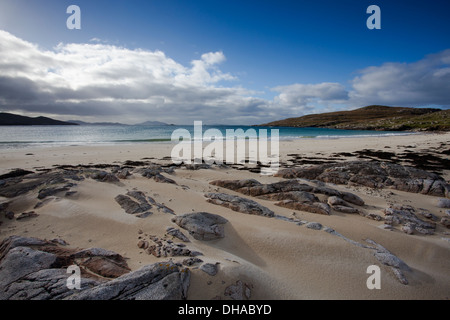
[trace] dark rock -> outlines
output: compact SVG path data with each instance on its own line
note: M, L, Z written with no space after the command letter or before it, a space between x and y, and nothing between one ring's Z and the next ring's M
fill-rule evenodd
M362 212L358 209L354 208L346 201L337 196L333 196L328 198L328 203L334 210L346 213L359 213Z
M155 165L151 165L151 166L137 170L142 174L143 177L151 178L155 180L157 182L175 184L177 183L173 180L162 175L161 172L169 172L172 170L164 170L161 166Z
M81 181L83 178L79 176L79 171L74 172L66 170L58 170L56 171L52 171L41 173L32 173L25 176L12 178L6 180L5 184L0 187L0 196L8 198L12 198L20 195L25 194L37 188L45 185L48 186L65 183L69 187L75 184L68 184L68 180Z
M2 196L8 198L12 198L29 192L46 183L46 179L44 178L40 178L42 179L36 179L24 181L18 180L20 181L10 181L10 182L3 185L0 189L0 196Z
M121 170L117 173L117 178L122 179L127 179L127 177L131 176L131 172L130 171L128 168L125 168Z
M346 201L359 206L363 206L365 204L363 200L358 196L352 193L348 192L341 192L340 195L342 199Z
M187 230L195 239L200 240L211 240L223 238L225 236L224 232L224 228L223 224L227 223L229 221L224 218L218 215L205 212L196 212L192 213L187 213L183 215L172 218L172 221L182 228Z
M9 206L10 203L8 202L3 202L5 203L1 203L0 206L0 213L5 212Z
M419 213L424 217L433 221L438 221L439 219L438 217L431 213L426 211L423 211Z
M21 177L26 175L33 174L34 172L26 170L20 169L16 169L6 174L0 175L0 180L2 180L12 178Z
M163 204L157 202L151 197L147 197L148 201L157 208L158 212L161 212L170 214L175 215L175 213L174 211Z
M299 202L291 200L284 200L279 202L275 203L275 205L295 210L303 211L320 214L329 215L331 214L331 209L327 204L319 202Z
M50 240L51 243L63 246L67 246L69 245L65 240L57 238Z
M14 219L14 217L15 213L11 211L7 211L5 214L5 217L10 220Z
M126 213L131 214L137 214L144 213L151 209L152 207L151 205L145 202L146 203L139 203L133 200L129 197L124 195L119 195L115 197L116 202L124 209Z
M302 183L295 179L291 180L282 181L270 184L262 184L252 178L245 180L218 180L210 182L210 184L222 187L248 195L254 196L263 199L280 201L276 205L296 210L300 210L314 213L325 214L330 214L330 209L326 204L321 204L319 200L313 193L324 194L330 196L337 196L342 198L349 202L360 206L364 205L364 201L358 196L348 192L343 192L317 184L314 186Z
M437 205L440 208L450 208L450 199L439 199Z
M447 228L450 228L450 218L446 217L442 217L440 223Z
M54 195L62 192L66 192L70 190L70 188L72 185L70 186L66 186L58 188L45 188L40 190L37 198L41 200Z
M224 296L228 296L234 300L246 300L250 299L251 295L251 287L252 286L245 283L240 280L239 280L234 284L229 286L225 289Z
M30 218L34 218L40 215L38 215L38 214L33 211L29 212L27 212L21 213L18 217L17 215L16 220L21 220Z
M143 249L144 249L144 250L148 248L149 244L148 241L140 240L137 245L139 247L137 248Z
M419 193L437 196L442 196L449 197L450 189L450 185L437 174L414 168L397 164L377 161L348 161L337 164L333 163L323 164L306 168L296 168L282 169L274 176L277 176L289 179L296 178L301 178L313 180L316 179L322 181L337 184L352 185L360 185L375 188L391 188L403 191ZM350 201L344 198L345 201Z
M403 225L401 229L402 229L402 231L408 234L412 234L414 233L414 229L415 229L414 225L410 223L406 223L408 224Z
M141 213L134 215L138 218L139 218L143 219L146 218L154 213L151 213L153 212L148 211L147 212Z
M254 196L258 196L270 194L275 193L295 191L303 191L308 192L312 191L313 187L306 184L302 184L295 180L291 180L283 181L265 185L261 183L254 179L247 179L245 180L218 180L210 182L210 184L236 191L246 195Z
M366 241L371 244L375 245L375 249L376 251L374 255L381 263L395 268L399 269L399 271L411 271L410 267L404 262L385 248L379 244L373 241L374 240L367 239Z
M125 195L135 198L137 200L141 203L147 203L147 200L145 195L142 191L132 190L134 191L130 191Z
M382 221L383 219L380 215L373 213L368 213L364 211L360 210L359 211L358 213L362 216L367 218L370 219L378 221Z
M107 278L115 278L130 272L124 258L113 252L96 248L77 251L77 249L63 248L58 245L68 245L61 238L50 241L16 236L12 236L2 241L0 245L0 299L25 300L31 299L36 300L64 299L78 292L69 289L66 284L68 277L66 268L71 265L77 265L82 267L81 292L99 284Z
M120 182L119 178L116 177L113 173L109 173L105 171L95 171L89 176L93 179L98 181L103 182L113 183Z
M196 163L192 164L185 164L185 168L188 170L193 170L206 169L210 169L211 167L211 166L205 163Z
M146 251L147 253L159 258L160 257L165 257L186 256L195 256L192 251L181 244L175 244L170 240L167 241L153 238L154 245L149 245Z
M211 276L215 276L217 274L218 270L218 264L204 263L206 264L201 265L200 269Z
M267 208L252 200L232 195L221 193L206 193L204 197L208 198L208 202L226 207L238 212L249 214L258 215L269 217L274 217L274 212Z
M167 234L168 234L184 242L190 242L190 240L178 229L172 227L168 227L166 230Z
M328 198L328 203L334 210L346 213L360 213L360 210L353 207L348 203L344 200L339 197L335 196L333 196Z
M204 261L200 259L195 257L190 257L192 258L188 258L182 261L182 264L186 266L191 266L197 263L200 263Z
M298 202L307 202L311 203L315 202L319 202L319 200L315 195L305 191L290 191L286 192L282 192L268 194L258 197L263 199L280 201L281 200L292 200Z
M323 228L322 224L321 224L317 222L310 222L305 225L305 226L310 229L319 230L321 230Z
M402 230L407 233L411 233L415 230L422 234L433 234L436 227L435 223L431 222L424 221L417 217L415 213L415 209L411 206L395 204L393 204L384 210L385 218L386 222L392 225L399 224L403 226Z
M162 262L142 267L141 269L122 276L118 278L72 295L67 299L74 300L168 300L181 300L187 298L187 293L190 281L190 273L189 269L181 269L175 264L171 262Z

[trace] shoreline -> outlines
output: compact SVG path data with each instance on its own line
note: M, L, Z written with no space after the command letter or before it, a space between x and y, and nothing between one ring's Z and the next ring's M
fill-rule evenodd
M124 257L132 272L146 265L170 260L181 263L186 257L156 257L139 247L141 241L152 243L152 237L156 237L166 245L181 241L167 235L167 227L179 228L190 240L184 247L202 253L199 257L203 262L189 267L191 276L187 299L191 300L230 299L224 292L238 281L248 285L252 299L296 300L302 299L448 299L450 290L448 267L450 260L450 241L450 231L436 219L434 234L404 233L402 225L395 225L392 230L382 229L387 216L383 212L393 204L405 209L411 207L416 215L425 221L421 211L439 219L446 217L445 210L436 205L440 197L386 188L373 188L356 185L345 185L322 182L328 189L351 193L363 200L365 205L356 207L373 216L380 216L384 220L378 221L356 214L345 213L334 210L328 215L276 205L272 199L255 197L219 186L211 185L211 181L253 179L264 184L286 181L286 178L260 175L246 165L200 167L172 166L170 155L173 143L152 143L145 146L133 144L108 146L73 146L11 150L0 155L0 176L18 168L35 172L37 177L56 174L71 182L47 186L52 188L63 187L60 192L42 199L37 198L44 185L12 198L0 197L0 203L8 203L8 207L18 218L21 213L34 211L38 216L17 220L0 215L0 241L14 235L44 239L60 239L68 243L68 248L102 248L116 252ZM380 137L329 139L306 139L291 141L280 141L280 160L283 169L308 167L331 163L339 164L355 160L429 166L448 182L450 178L450 167L445 167L446 154L450 148L450 133ZM188 232L172 222L172 218L195 212L207 212L225 217L224 238L208 241L195 240ZM254 201L274 212L276 217L268 217L238 212L209 201L205 194L219 192ZM142 218L125 212L115 199L119 195L125 195L131 191L141 191L156 202L149 216ZM376 259L371 244L365 241L370 238L410 266L408 271L401 270L408 281L407 285L400 283L390 268ZM366 271L369 265L377 265L381 268L382 290L369 290L366 286L368 275ZM129 169L128 175L116 182L96 180L93 175L101 171L118 175L124 167ZM156 168L164 179L149 178L142 175L146 168ZM212 277L200 268L208 263L218 266L218 273ZM301 178L300 182L319 187L321 182ZM305 226L312 221L323 226L319 231ZM325 204L328 196L317 192L315 196ZM72 175L84 178L80 180L71 180ZM168 207L174 214L166 213Z
M3 149L0 155L0 175L4 174L13 169L20 168L28 170L61 165L74 165L73 160L77 164L108 163L142 160L167 161L171 154L172 148L178 143L172 142L131 143L126 142L115 144L103 144L40 146L31 146L23 148ZM436 140L443 141L450 141L450 132L443 133L422 133L414 134L414 141L410 141L411 135L377 136L326 138L302 138L285 140L280 139L279 143L281 163L289 160L289 154L295 154L300 153L306 157L315 155L322 158L326 158L332 154L346 154L365 149L386 149L394 138L399 144L392 149L407 150L407 146L412 144L417 149L418 153ZM203 148L210 143L204 141Z

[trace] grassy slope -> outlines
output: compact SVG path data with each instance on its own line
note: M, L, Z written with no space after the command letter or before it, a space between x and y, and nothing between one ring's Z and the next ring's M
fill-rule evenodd
M293 118L272 122L264 125L275 126L306 127L323 127L341 129L380 130L411 130L430 131L435 130L450 131L450 110L445 110L425 108L410 108L379 106L370 106L350 111L343 111L328 113L307 115L299 118Z

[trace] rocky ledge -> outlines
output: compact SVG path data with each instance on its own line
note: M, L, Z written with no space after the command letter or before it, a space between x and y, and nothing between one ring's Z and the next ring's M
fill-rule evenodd
M156 300L185 299L190 281L190 270L172 262L161 262L145 266L138 270L131 272L126 263L125 258L114 252L98 248L82 249L73 249L62 246L66 242L59 240L48 241L39 239L11 236L0 243L0 300L108 300L117 299L124 300L135 299ZM67 284L71 274L67 271L69 266L79 266L81 273L80 289L72 289Z
M372 219L381 220L380 216L368 213L361 208L355 208L354 205L361 207L365 205L364 201L358 196L352 193L340 191L326 186L319 181L312 182L312 185L300 182L296 178L269 184L263 184L254 179L246 179L244 180L217 180L210 182L210 184L232 190L247 195L262 199L276 201L275 205L291 209L326 215L330 215L333 209L341 212L358 214ZM255 214L270 217L275 217L274 212L252 200L232 195L228 195L223 193L207 193L205 196L208 202L224 206L236 211L249 214ZM317 196L325 198L322 202Z
M437 174L407 166L392 163L376 161L347 161L338 164L334 163L330 163L312 166L307 168L289 168L280 170L275 176L289 179L298 178L313 180L319 180L324 182L345 185L358 185L373 188L390 188L402 191L417 193L441 197L450 197L450 185L441 177Z

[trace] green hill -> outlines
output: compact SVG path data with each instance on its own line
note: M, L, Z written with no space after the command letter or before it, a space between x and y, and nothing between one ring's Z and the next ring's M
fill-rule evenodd
M316 127L357 130L401 131L413 130L411 131L450 131L450 110L444 110L432 108L419 108L393 107L374 105L348 111L342 111L318 114L314 114L267 123L262 126L312 127Z

